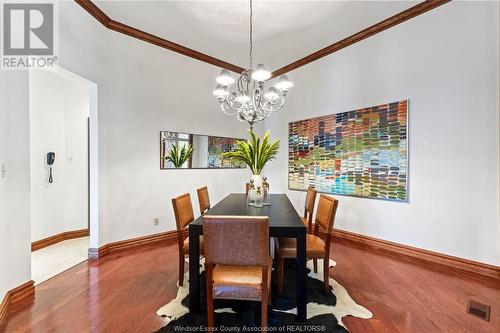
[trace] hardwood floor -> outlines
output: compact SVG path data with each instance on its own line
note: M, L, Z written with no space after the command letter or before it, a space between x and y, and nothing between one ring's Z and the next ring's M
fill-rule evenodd
M356 301L369 309L373 314L371 321L348 317L344 321L351 332L439 332L496 333L500 332L500 281L436 265L434 266L388 254L383 251L369 251L342 244L334 244L332 254L338 265L331 272L336 281L345 287ZM467 304L470 299L493 306L490 323L465 313Z
M440 267L406 260L380 252L358 248L343 242L332 244L332 258L337 261L337 267L331 270L331 275L346 288L355 300L373 312L373 319L344 318L344 322L351 332L472 332L477 333L500 332L500 281L485 278ZM0 332L148 332L160 329L165 321L155 315L155 311L175 297L177 277L177 246L173 244L167 246L136 250L123 254L110 255L96 261L84 262L37 286L34 302L21 302L12 308L5 327L0 328ZM464 313L469 298L492 306L490 323Z

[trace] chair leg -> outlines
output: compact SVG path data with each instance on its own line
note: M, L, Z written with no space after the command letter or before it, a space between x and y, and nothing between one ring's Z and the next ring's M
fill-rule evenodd
M317 259L313 259L313 267L314 273L318 273L318 266Z
M269 273L270 273L267 268L268 267L264 267L262 271L262 291L261 312L261 331L266 333L267 329L267 318L268 308L269 292L271 288L268 288L269 284Z
M213 331L214 325L214 316L213 299L212 270L212 266L206 265L205 267L206 275L207 295L206 293L207 305L207 327L209 331Z
M179 255L179 286L183 286L184 272L184 262L185 262L184 258L184 254L183 253Z
M323 267L324 281L324 285L325 293L329 293L330 292L329 277L329 258L324 258Z
M211 296L210 298L207 294L207 327L209 330L209 331L213 330L214 326L214 317L213 300Z
M267 295L263 295L262 299L261 312L261 326L262 332L266 332L267 324L268 306L268 299Z
M280 257L277 258L278 262L278 289L277 294L281 296L283 293L283 287L284 269L284 258Z

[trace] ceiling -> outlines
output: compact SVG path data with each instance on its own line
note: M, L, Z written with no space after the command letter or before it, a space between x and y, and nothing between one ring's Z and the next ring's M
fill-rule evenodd
M346 37L415 5L419 1L254 1L254 58L256 62L263 62L272 70L285 65ZM249 1L99 1L95 3L109 16L113 19L171 41L243 67L248 67Z

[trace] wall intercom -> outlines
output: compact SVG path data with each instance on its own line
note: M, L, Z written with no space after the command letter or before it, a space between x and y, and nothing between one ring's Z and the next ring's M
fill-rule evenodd
M47 156L47 165L49 165L49 180L48 178L49 183L53 183L52 168L53 163L54 165L55 159L55 152L48 152L46 158Z

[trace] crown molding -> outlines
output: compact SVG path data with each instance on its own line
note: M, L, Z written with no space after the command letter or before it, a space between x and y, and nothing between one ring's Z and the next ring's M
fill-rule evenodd
M452 0L426 0L412 7L392 16L348 37L308 55L277 70L272 73L272 78L287 73L347 47L388 29L420 15L451 1ZM75 0L79 5L108 29L130 36L143 41L210 64L218 67L227 69L238 74L244 71L245 69L227 62L167 40L114 20L112 19L90 0Z
M109 16L108 16L98 7L91 1L89 0L76 0L74 1L78 4L86 11L90 14L102 24L107 28L109 28L109 22L112 21Z
M96 19L105 27L109 29L160 47L167 49L191 58L222 68L232 71L239 74L246 69L235 65L181 45L162 38L114 20L107 15L96 5L90 0L75 0L75 2Z
M393 16L371 26L346 38L334 43L307 56L285 66L273 72L271 77L276 77L284 74L301 67L356 43L374 35L397 25L451 1L452 0L427 0L416 5Z

